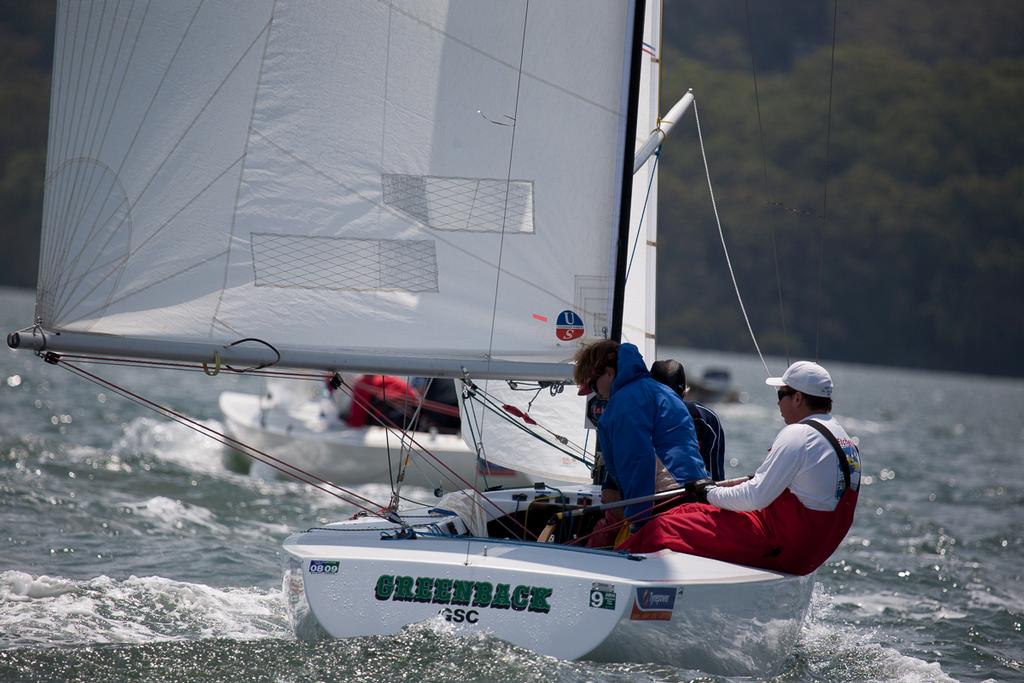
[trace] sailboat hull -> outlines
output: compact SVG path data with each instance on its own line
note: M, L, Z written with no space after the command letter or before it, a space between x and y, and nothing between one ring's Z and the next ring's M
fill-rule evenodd
M309 401L290 408L276 407L265 410L258 395L235 392L223 392L219 402L229 436L323 479L350 485L389 482L403 452L401 437L381 427L350 428L324 416L317 401ZM415 441L415 451L421 454L413 457L406 471L405 484L431 488L456 489L485 480L479 477L477 458L459 435L413 432L406 436L406 447L411 439ZM491 466L486 469L487 485L523 486L529 483L523 474ZM245 468L248 464L237 452L228 451L225 455L227 465L233 469ZM276 470L256 462L251 471L262 476L275 476ZM433 457L421 455L423 451L429 452Z
M283 544L292 561L284 582L295 629L300 636L354 637L395 634L413 624L431 622L456 634L486 634L538 653L566 659L660 663L726 675L772 675L783 667L808 609L813 577L796 577L668 551L645 555L630 555L561 545L453 535L462 528L456 514L436 508L412 524L419 530L414 538L401 538L393 524L363 517L294 535Z

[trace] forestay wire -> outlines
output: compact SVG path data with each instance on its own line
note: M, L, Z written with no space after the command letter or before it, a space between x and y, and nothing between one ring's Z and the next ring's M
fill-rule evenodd
M697 103L694 99L693 107L699 143L713 211L726 262L740 309L745 321L755 348L765 370L767 376L771 374L757 340L748 316L736 278L729 254L714 194L699 118Z

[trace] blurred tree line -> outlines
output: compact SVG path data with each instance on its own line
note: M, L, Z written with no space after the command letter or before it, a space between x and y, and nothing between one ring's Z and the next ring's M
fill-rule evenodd
M828 96L833 34L833 3L826 0L664 0L663 112L689 87L695 90L712 179L735 274L763 350L777 355L1024 375L1024 312L1017 298L1024 292L1024 144L1020 111L1024 108L1024 6L1017 0L902 0L898 3L867 0L840 3L829 133ZM661 343L747 352L753 348L734 295L711 208L692 111L670 139L661 160L659 248L659 336ZM37 268L55 7L50 0L0 0L0 200L5 248L0 251L0 284L33 287Z
M0 0L0 222L3 245L0 249L0 284L23 287L34 287L38 265L43 192L55 15L53 1Z
M1002 0L972 2L913 0L890 3L874 0L839 3L830 132L828 128L828 93L832 54L833 2L800 0L666 0L664 24L663 112L688 88L694 89L715 194L735 274L762 350L793 359L812 357L1012 375L1024 375L1024 307L1018 298L1024 289L1024 3ZM659 201L659 338L662 343L749 352L753 349L728 273L710 201L692 111L663 149ZM830 139L826 199L826 137Z

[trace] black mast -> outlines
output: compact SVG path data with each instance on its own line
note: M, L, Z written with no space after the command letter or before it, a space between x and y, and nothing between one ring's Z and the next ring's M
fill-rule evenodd
M626 121L625 150L622 161L622 185L620 211L619 231L617 239L611 328L609 338L621 342L627 260L629 247L630 215L639 95L644 30L645 0L636 0L634 7L634 20L629 83L629 95Z

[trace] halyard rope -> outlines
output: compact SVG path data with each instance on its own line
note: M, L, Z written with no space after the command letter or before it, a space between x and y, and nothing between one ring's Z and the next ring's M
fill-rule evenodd
M740 308L755 348L764 367L766 376L771 375L758 343L749 319L735 275L724 236L723 230L715 198L703 139L699 119L697 103L694 99L693 106L698 136L712 207L727 265Z

